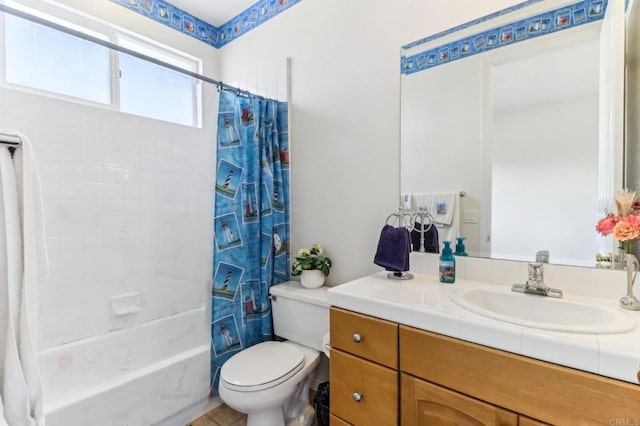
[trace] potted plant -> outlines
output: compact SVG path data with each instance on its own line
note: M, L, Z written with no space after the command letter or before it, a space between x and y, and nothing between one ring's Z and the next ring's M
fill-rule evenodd
M292 275L295 276L301 275L301 285L307 288L317 288L322 286L327 275L328 277L332 263L330 258L324 255L324 249L320 244L316 243L310 248L301 248L298 252L295 260L292 264Z

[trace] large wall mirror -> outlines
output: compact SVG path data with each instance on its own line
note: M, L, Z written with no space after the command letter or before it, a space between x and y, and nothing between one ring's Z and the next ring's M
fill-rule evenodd
M404 46L402 50L401 104L401 208L417 209L417 205L406 200L444 192L464 193L458 200L458 235L466 237L467 252L472 256L532 261L539 250L548 250L550 263L596 267L596 253L606 254L613 251L613 242L597 235L594 226L605 210L611 209L615 192L624 186L624 0L592 1L531 0L476 21Z

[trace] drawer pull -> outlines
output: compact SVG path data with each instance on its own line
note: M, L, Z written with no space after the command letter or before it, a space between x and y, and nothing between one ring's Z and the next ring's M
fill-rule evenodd
M362 338L362 336L358 333L354 333L353 336L353 341L357 343L361 342Z
M363 397L361 393L357 392L354 392L352 396L353 400L357 403L361 402Z

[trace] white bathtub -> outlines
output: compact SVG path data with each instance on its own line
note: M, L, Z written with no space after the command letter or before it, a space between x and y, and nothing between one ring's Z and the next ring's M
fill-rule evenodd
M209 400L210 360L210 329L205 317L205 307L151 321L140 325L48 349L39 353L39 361L45 388L45 414L47 426L92 425L121 425L138 426L161 425L182 426L220 404L219 399Z

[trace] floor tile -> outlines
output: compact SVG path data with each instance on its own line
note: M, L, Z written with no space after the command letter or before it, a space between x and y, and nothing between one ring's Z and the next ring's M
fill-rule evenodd
M212 419L221 426L225 426L230 425L234 422L242 418L247 416L232 409L225 404L224 404L209 412L207 416Z
M203 416L199 418L188 424L187 426L221 426L219 425L207 416Z

